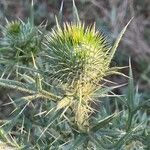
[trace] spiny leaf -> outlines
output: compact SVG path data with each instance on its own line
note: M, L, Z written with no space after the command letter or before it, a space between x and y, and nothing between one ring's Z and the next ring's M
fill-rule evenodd
M73 16L74 22L75 22L79 23L80 21L77 8L76 9L75 1L73 0Z
M87 135L85 134L81 134L79 135L78 135L76 139L72 142L71 143L71 148L72 150L76 150L78 148L83 145L87 138Z
M128 104L130 107L130 109L134 109L134 93L135 95L134 86L133 76L131 64L131 60L129 58L129 78L130 76L128 86L127 96L127 100Z
M106 149L104 150L108 149L106 150L111 149L112 149L112 145L108 144L106 144L101 140L99 140L96 136L90 135L90 139L94 145L95 145L97 149L103 150Z
M61 101L58 102L56 110L62 109L63 108L67 106L70 106L72 102L72 100L68 97L63 98Z
M53 117L52 115L50 119L49 117L48 124L42 132L38 139L37 138L37 142L40 140L47 130L51 127L55 120L56 121L62 113L62 111L60 110L58 111L56 111L53 115Z
M58 17L58 21L60 25L62 24L63 16L62 12L63 14L63 8L64 0L62 0L61 3L61 4L58 16L57 19Z
M61 98L61 97L50 92L43 90L41 90L40 93L43 98L46 98L50 100L57 101L63 98Z
M98 94L98 97L103 97L108 93L115 89L125 86L127 84L124 84L115 86L105 87L101 87L96 89L94 93L96 93L93 95L97 96Z
M137 106L133 111L133 113L136 113L138 110L143 109L150 109L150 99L146 100Z
M43 96L39 94L34 94L36 95L32 95L21 97L16 100L15 99L15 103L17 101L29 101L29 102L35 99L40 98Z
M109 55L109 64L111 62L112 58L113 58L117 48L126 30L133 18L131 18L129 22L127 24L123 29L115 42L113 46Z
M35 89L34 89L27 84L17 81L6 79L0 79L0 86L7 88L13 89L23 92L31 94L38 94L38 97L50 99L49 100L57 101L55 100L60 100L61 98L62 97L56 96L53 94L44 90L42 90L38 92L35 87Z
M31 0L30 13L30 21L32 26L34 26L34 0Z
M114 145L114 148L116 148L116 150L120 150L121 147L125 144L128 139L129 141L129 139L136 130L140 127L141 127L141 124L140 124L133 129L129 131Z
M14 147L17 147L17 143L14 143L3 129L0 128L0 149L9 149L7 150L11 149L9 150L15 150L16 148Z
M0 79L0 86L6 87L11 89L20 90L18 91L26 92L32 94L36 93L36 91L34 91L32 87L31 89L25 84L17 81L6 79Z
M115 118L119 115L115 113L107 117L102 120L101 120L96 124L98 125L96 125L90 129L90 131L95 132L99 130L101 128L103 128L107 125Z

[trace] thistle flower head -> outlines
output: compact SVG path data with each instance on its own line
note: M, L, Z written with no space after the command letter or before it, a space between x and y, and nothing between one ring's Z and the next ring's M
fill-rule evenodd
M80 80L84 81L82 82L94 80L102 77L105 75L105 71L108 69L107 56L108 52L110 48L108 43L106 40L105 35L101 34L95 30L95 26L85 27L85 25L81 23L75 24L71 24L67 23L65 24L64 24L63 28L57 27L57 29L54 29L51 34L46 37L48 42L49 52L48 52L50 57L49 62L50 60L50 68L52 75L53 76L59 80L64 83L68 83L72 84L76 81Z

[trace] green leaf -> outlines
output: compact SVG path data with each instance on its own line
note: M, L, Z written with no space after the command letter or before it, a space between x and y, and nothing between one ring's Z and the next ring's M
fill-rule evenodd
M62 113L62 112L63 111L59 110L57 111L53 114L54 115L49 118L47 126L46 126L41 134L37 140L37 142L40 140L47 130L51 127L54 122L54 121L58 119Z
M97 141L97 137L93 136L90 136L90 141L92 141L92 142L96 147L98 149L102 149L102 144L103 146L102 141L101 143L98 139Z
M135 97L134 96L135 92L134 91L134 86L133 77L131 63L130 58L129 60L129 75L130 79L129 77L128 89L127 98L128 112L128 118L126 124L126 131L130 130L132 124L132 120L134 113L133 115L134 106L135 108L134 103Z
M30 21L32 26L34 26L34 0L31 0L30 13Z
M120 150L121 147L125 144L128 139L129 141L129 139L136 130L140 127L141 127L141 124L139 125L133 129L129 131L116 143L114 147L116 150Z
M126 67L113 67L111 68L106 72L106 76L112 75L116 75L114 74L118 75L128 78L130 78L128 76L120 72L117 71L125 68L128 68Z
M7 88L13 89L28 93L33 94L34 94L36 93L37 92L31 89L25 84L17 81L6 79L0 79L0 86Z
M16 103L18 102L17 106L19 106L23 105L27 102L30 102L35 99L40 98L43 96L39 94L35 94L33 95L32 95L21 97L15 100L15 104Z
M63 10L64 0L62 0L59 12L58 17L57 16L59 24L61 25L63 21L63 16L62 12Z
M136 113L138 110L143 109L150 109L150 99L147 100L138 105L133 111L133 113Z
M96 90L94 96L95 94L95 98L98 94L98 97L102 97L107 96L105 95L115 89L125 86L127 84L123 84L121 85L114 86L108 87L100 87L100 88ZM117 95L116 94L116 96L117 96Z
M102 149L102 148L105 149L113 149L113 144L106 144L101 140L97 138L99 137L94 136L90 136L90 140L93 142L97 149L103 150Z
M6 47L1 47L0 50L0 52L4 52L9 50L12 51L12 48L8 47L4 46Z
M129 58L129 75L130 79L129 77L128 87L127 100L128 104L130 107L130 109L133 109L134 107L134 93L135 93L134 89L134 85L133 76L131 64L131 60Z
M117 117L119 113L116 114L116 113L113 114L107 117L102 120L99 121L98 124L93 127L92 127L90 131L95 132L109 124L113 119Z
M75 1L73 0L73 16L74 22L79 23L80 21L77 8L75 4Z
M11 142L13 141L9 138L4 130L0 128L0 150L2 148L6 149L10 150L8 149L15 150L15 148L17 145L16 144L18 143ZM10 146L11 146L11 147L10 148Z
M87 139L87 134L82 134L78 135L76 139L71 143L71 148L69 149L74 150L75 150L84 144L84 143Z
M32 98L30 97L34 98L38 97L45 98L51 100L56 101L61 99L62 98L58 96L53 94L50 92L48 92L44 90L38 91L35 89L33 89L33 85L31 88L30 85L31 84L26 84L21 82L7 79L0 79L0 86L7 88L13 89L23 92L31 94L34 94L31 96L29 97ZM38 95L33 95L35 94L36 94Z
M90 136L90 138L94 143L97 147L101 146L105 149L108 149L113 150L111 149L116 150L120 150L126 142L128 140L130 140L128 139L132 136L133 132L134 132L142 125L139 125L132 130L128 132L118 140L119 141L113 144L109 144L103 143L103 141L99 139L95 136L93 137L94 136Z
M130 20L120 33L118 37L113 46L109 55L109 60L108 63L109 61L108 65L109 64L114 56L114 55L121 40L126 30L133 18L130 19Z

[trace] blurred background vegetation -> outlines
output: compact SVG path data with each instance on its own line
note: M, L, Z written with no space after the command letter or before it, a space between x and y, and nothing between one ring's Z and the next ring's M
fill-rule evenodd
M111 65L122 66L128 66L129 57L131 57L132 62L132 66L135 80L135 85L138 85L141 92L145 98L150 98L150 35L150 0L75 0L75 2L79 12L80 19L84 21L87 25L95 23L98 30L102 30L108 37L108 39L112 42L115 40L121 30L126 24L130 18L134 16L134 20L133 20L124 37L119 47L115 57ZM11 21L19 18L23 20L27 20L30 15L30 10L31 0L0 0L0 19L1 25L5 25L7 20ZM34 4L35 13L34 11L35 19L35 24L38 25L44 21L47 25L47 29L50 30L55 24L55 15L58 15L60 8L61 4L61 0L34 0ZM72 8L72 0L64 0L63 13L63 21L70 21L73 19ZM8 95L5 94L5 89L0 89L0 106L8 100ZM120 84L126 83L126 78L118 76L114 76L110 79ZM11 111L11 109L3 106L4 107L0 107L0 112L5 112L0 114L0 118L3 118L3 114L9 114ZM124 92L125 88L118 89L116 92L120 94ZM128 68L123 70L124 74L128 74ZM16 93L10 92L10 97Z

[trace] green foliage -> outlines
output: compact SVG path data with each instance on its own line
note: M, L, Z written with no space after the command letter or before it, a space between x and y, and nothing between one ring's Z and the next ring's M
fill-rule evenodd
M32 60L32 55L35 57L37 57L42 48L42 36L43 36L40 30L39 29L40 27L33 26L28 20L27 24L20 20L15 20L17 21L7 22L7 23L5 27L1 27L2 29L2 33L3 35L0 41L0 49L1 55L0 60L1 64L5 65L4 69L3 70L3 77L6 72L7 72L7 75L15 70L17 75L19 71L20 72L16 66L17 65L22 65L29 66L33 63Z
M2 41L1 40L2 46L8 47L8 50L12 49L11 50L10 55L12 56L8 57L12 59L12 57L14 58L19 52L18 57L28 57L26 56L31 55L30 53L36 54L39 49L41 48L40 41L41 40L38 29L37 27L32 27L32 26L29 21L25 24L24 22L20 21L11 21L13 22L8 22L6 26L3 30L3 36L4 34Z
M3 65L2 74L0 81L0 86L16 90L16 93L21 93L18 98L11 98L11 102L7 104L15 108L9 118L1 123L0 134L0 139L7 144L18 149L22 149L26 150L33 149L41 150L50 149L73 150L77 149L81 150L88 149L112 149L116 150L131 149L149 149L149 144L150 130L149 126L150 119L147 113L148 106L150 99L142 103L142 98L138 91L138 88L134 88L132 71L131 64L129 60L129 81L126 94L120 96L113 93L113 89L120 88L122 85L109 87L104 86L105 76L115 74L121 74L117 70L123 68L110 67L110 63L114 55L120 41L125 31L131 20L123 29L112 48L103 34L96 31L95 26L85 27L84 23L80 22L76 7L73 0L73 8L75 16L75 23L65 23L62 26L56 18L56 27L49 33L45 35L46 31L41 32L34 24L33 11L33 4L31 11L31 19L26 23L19 20L7 24L3 29L3 34L0 45L1 65ZM14 75L17 69L17 79ZM61 7L60 13L63 11ZM12 69L12 61L14 69ZM114 107L110 107L111 103Z

